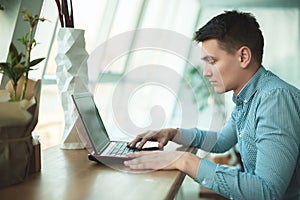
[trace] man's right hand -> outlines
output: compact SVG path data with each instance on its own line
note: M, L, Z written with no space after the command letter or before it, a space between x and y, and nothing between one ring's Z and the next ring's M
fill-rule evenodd
M178 138L179 138L179 129L167 128L168 129L164 129L153 131L148 131L144 133L140 134L132 141L128 143L128 146L132 148L142 149L144 145L145 145L147 141L157 141L158 143L158 148L161 149L169 142L167 141L173 141ZM136 146L138 142L140 142L138 146Z

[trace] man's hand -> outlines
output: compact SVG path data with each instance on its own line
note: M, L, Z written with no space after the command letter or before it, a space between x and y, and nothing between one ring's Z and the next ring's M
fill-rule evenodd
M132 169L141 170L145 169L162 170L168 170L177 169L189 175L194 179L197 177L198 168L200 163L200 158L193 154L188 152L177 151L169 152L155 151L150 152L140 152L136 153L128 154L128 158L131 158L131 160L125 161L124 165Z
M158 148L161 149L169 142L167 141L173 140L173 142L175 138L179 138L179 130L177 129L167 128L169 129L163 129L155 131L148 131L137 136L134 140L129 143L128 144L129 147L133 148L142 149L146 142L149 141L156 141L160 144L158 144ZM136 146L139 141L140 143L138 147L136 147Z
M127 157L132 159L133 160L125 161L124 164L132 169L152 169L156 170L163 169L178 169L178 163L180 158L185 152L176 151L172 152L169 152L154 151L150 152L141 152L129 154L128 155Z

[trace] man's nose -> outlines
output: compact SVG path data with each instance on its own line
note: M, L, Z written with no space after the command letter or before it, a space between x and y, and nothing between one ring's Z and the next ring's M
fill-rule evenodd
M203 75L204 77L208 77L212 76L212 74L211 67L209 63L205 63L204 66L203 71Z

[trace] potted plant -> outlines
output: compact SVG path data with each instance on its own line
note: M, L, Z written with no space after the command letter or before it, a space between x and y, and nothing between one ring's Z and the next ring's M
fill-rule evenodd
M208 107L210 105L221 106L221 108L224 104L224 96L219 94L216 94L213 87L209 82L207 78L203 77L203 68L201 67L188 66L186 70L184 75L186 80L189 82L194 92L194 97L195 97L194 101L197 102L199 111L201 111Z
M215 117L215 124L217 124L221 125L225 122L227 115L226 117L225 103L225 99L224 94L217 94L214 90L213 86L211 85L206 77L203 77L203 66L193 67L195 66L188 66L184 74L185 80L187 80L193 92L194 96L194 101L197 105L199 111L202 111L208 108L210 108L212 112Z
M19 52L13 43L11 43L9 51L9 61L0 63L0 73L8 77L10 82L11 86L7 84L7 88L10 92L12 87L12 97L11 101L20 101L24 99L27 91L28 79L29 71L33 70L32 67L36 65L46 58L39 58L31 61L31 51L37 44L33 36L33 32L35 27L39 21L45 21L44 17L40 19L38 15L32 16L28 10L24 9L22 12L24 21L28 21L29 25L29 32L24 35L23 37L18 39L25 47L26 51L26 55L23 54L23 52ZM18 97L18 85L21 78L23 84L21 92ZM26 57L24 62L23 57Z
M28 78L29 73L33 68L36 65L41 62L45 58L39 58L31 61L31 51L37 44L34 38L33 33L36 26L39 21L45 21L37 15L33 15L26 9L22 11L24 21L29 23L29 32L18 40L24 45L26 50L25 53L19 52L12 42L9 49L8 61L0 63L0 73L8 77L9 80L6 86L6 90L1 91L0 114L0 157L1 155L0 170L2 173L1 178L0 187L9 185L21 182L25 180L30 170L33 151L32 132L37 124L38 118L39 103L41 86L41 80L33 81Z

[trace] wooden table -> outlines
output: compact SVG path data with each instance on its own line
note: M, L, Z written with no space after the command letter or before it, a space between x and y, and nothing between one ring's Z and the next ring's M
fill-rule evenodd
M131 171L123 166L120 166L116 169L103 165L97 164L88 160L86 150L63 150L58 147L54 147L49 149L42 151L42 168L40 173L33 174L29 176L26 182L0 189L0 198L3 200L16 200L20 199L25 200L85 200L103 199L106 200L123 199L137 200L144 199L151 199L155 200L162 199L173 199L181 185L186 174L176 170L168 171ZM193 149L188 149L188 151L193 151Z

